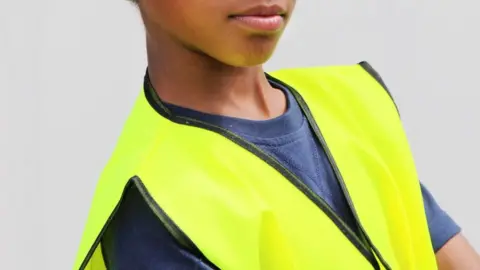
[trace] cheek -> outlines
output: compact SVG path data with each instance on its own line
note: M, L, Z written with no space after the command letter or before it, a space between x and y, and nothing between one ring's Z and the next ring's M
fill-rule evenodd
M209 1L199 0L143 0L142 3L143 10L156 20L161 20L163 18L169 21L178 20L176 21L195 22L200 23L212 17L219 17L223 13L224 7L217 2L223 2L220 0Z
M170 1L156 0L146 0L150 3L145 12L148 13L149 19L166 31L172 34L181 36L186 35L202 35L201 32L205 33L216 29L223 23L221 19L221 13L217 10L212 13L212 6L205 4L200 4L204 1L194 1L174 0Z

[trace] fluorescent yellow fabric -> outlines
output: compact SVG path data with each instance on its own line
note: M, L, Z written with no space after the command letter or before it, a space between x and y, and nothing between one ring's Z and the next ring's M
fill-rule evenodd
M175 123L157 113L142 94L138 99L121 135L117 147L98 184L74 268L79 269L91 250L96 250L86 270L105 270L99 246L95 246L104 226L121 198L124 187L129 183L137 184L142 194L151 196L150 204L155 212L158 205L214 265L225 270L259 270L372 269L371 265L320 208L275 169L249 151L221 135L206 129ZM277 71L271 75L296 89L306 102L321 130L348 190L362 225L375 246L392 269L413 269L430 270L437 269L428 231L418 179L407 141L394 104L383 87L359 65L297 69ZM134 176L138 177L136 181L128 182Z

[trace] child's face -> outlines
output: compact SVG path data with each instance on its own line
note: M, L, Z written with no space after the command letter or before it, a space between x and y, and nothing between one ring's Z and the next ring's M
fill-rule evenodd
M140 6L149 36L160 35L176 42L181 46L206 54L219 61L232 66L250 66L262 64L270 57L292 13L296 0L140 0Z

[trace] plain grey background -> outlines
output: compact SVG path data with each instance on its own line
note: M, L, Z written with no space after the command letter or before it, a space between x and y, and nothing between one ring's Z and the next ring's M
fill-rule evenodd
M0 0L0 269L37 269L54 270L71 269L96 181L111 152L135 97L140 90L145 66L144 37L140 19L135 8L123 0L70 0L14 1ZM284 67L312 65L347 64L367 60L382 74L397 101L415 156L421 180L429 187L440 203L464 228L464 232L476 248L480 250L479 175L480 127L478 101L480 97L478 90L480 47L478 5L476 1L456 0L340 0L334 1L300 0L294 17L273 59L267 64L268 70Z

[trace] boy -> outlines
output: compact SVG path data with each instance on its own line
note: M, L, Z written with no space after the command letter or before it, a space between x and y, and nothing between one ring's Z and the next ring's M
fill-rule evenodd
M480 269L479 258L460 233L459 227L437 204L425 187L419 184L411 156L395 105L381 79L366 62L351 66L284 70L269 75L264 73L261 66L271 55L293 11L295 0L138 0L138 6L146 28L148 61L143 93L139 97L120 137L117 147L99 182L74 269L225 269L229 270L356 269Z

